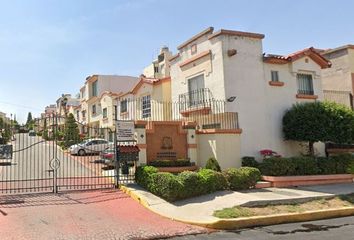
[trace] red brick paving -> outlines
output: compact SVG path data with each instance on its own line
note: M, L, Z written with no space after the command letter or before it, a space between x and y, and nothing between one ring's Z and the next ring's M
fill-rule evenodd
M116 239L158 239L178 235L182 235L204 233L208 231L207 229L177 222L164 218L153 213L143 207L133 200L128 195L117 190L103 190L101 191L87 191L56 194L32 194L8 196L0 196L0 240L6 240L10 239L17 240L68 239L73 240L80 239L86 239L91 240L97 239L101 240Z

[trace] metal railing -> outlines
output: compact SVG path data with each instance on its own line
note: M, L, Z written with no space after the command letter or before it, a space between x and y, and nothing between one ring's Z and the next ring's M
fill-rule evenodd
M214 128L223 129L239 129L238 116L237 112L230 112L226 111L226 102L222 100L210 100L198 101L198 104L193 104L191 105L189 101L185 102L184 101L172 102L165 102L150 100L150 104L143 104L142 99L138 98L138 99L125 100L124 106L118 105L118 113L117 120L144 120L149 122L154 121L191 121L197 123L197 129L210 129ZM123 108L123 113L119 110Z

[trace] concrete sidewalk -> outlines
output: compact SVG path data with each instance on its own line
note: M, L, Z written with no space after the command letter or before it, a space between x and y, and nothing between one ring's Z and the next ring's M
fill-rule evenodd
M170 203L152 194L139 186L134 184L126 186L124 190L146 207L158 214L173 219L190 223L200 223L200 224L218 221L219 219L213 216L213 211L238 205L248 206L257 205L263 205L276 202L283 203L306 201L311 199L331 197L338 195L354 193L354 183L350 183L348 184L338 184L311 186L292 188L274 188L256 189L240 192L226 191L222 191L202 196L176 202Z

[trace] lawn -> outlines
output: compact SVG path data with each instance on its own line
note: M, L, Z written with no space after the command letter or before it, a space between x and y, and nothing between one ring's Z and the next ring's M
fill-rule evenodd
M247 207L236 206L231 208L227 208L220 210L215 211L213 215L219 218L235 218L257 216L264 216L276 214L296 213L300 213L308 211L320 210L327 209L333 209L349 207L354 207L354 194L345 195L336 197L329 199L319 199L301 203L288 204L272 205L263 206Z

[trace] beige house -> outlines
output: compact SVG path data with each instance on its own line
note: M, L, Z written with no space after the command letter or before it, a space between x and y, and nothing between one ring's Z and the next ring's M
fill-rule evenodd
M170 69L169 58L171 58L172 54L173 53L169 51L169 48L165 46L161 48L159 55L158 55L156 60L155 60L148 66L143 70L143 75L148 78L161 78L168 77L170 74Z
M211 26L178 46L178 53L169 59L171 66L170 72L171 78L171 93L172 101L184 101L188 103L186 111L193 113L203 111L214 112L213 108L200 104L200 100L216 99L226 101L225 113L238 115L233 121L239 121L233 126L239 126L239 136L228 135L200 136L199 139L205 139L197 144L203 146L202 150L198 152L200 161L211 155L217 156L214 149L225 149L225 146L233 149L233 156L218 154L228 162L225 166L241 165L235 162L237 157L250 156L260 157L259 151L263 149L271 149L284 156L298 155L303 150L299 143L283 140L282 131L282 118L284 111L297 102L314 101L323 99L323 95L321 83L321 70L329 67L330 63L313 48L309 48L287 56L275 55L267 55L263 53L262 39L266 36L262 34L221 29L215 32ZM222 126L226 115L218 117L220 124L214 124L215 132ZM317 148L318 153L323 153L322 145ZM207 125L205 132L211 131L211 126Z
M347 45L332 49L326 50L321 53L324 57L331 61L333 67L322 70L322 81L325 99L333 101L347 105L349 107L353 108L354 81L354 45Z

